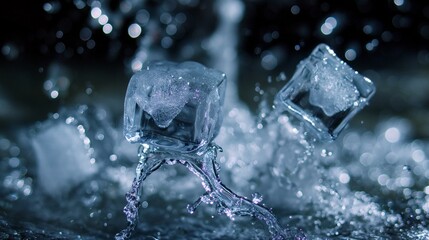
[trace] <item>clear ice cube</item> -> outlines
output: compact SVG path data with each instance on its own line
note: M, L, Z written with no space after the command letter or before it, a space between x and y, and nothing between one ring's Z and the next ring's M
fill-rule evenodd
M182 152L188 152L200 149L212 141L218 133L222 122L222 108L226 86L226 77L224 73L207 67L195 62L176 63L163 61L152 63L133 75L129 83L125 99L124 124L124 135L129 142L136 143L147 143L165 149Z
M291 79L276 96L276 104L283 107L296 117L305 123L308 129L315 134L320 140L334 140L354 115L366 105L375 92L375 87L369 79L359 74L337 57L333 50L324 44L319 44L313 51L309 57L298 64L296 71Z

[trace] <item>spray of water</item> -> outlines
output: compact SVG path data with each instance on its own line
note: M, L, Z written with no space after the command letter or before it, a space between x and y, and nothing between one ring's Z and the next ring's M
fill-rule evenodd
M235 216L250 216L258 219L266 224L271 234L272 239L306 239L304 233L287 229L283 229L279 224L277 220L269 210L263 206L259 204L260 196L254 196L253 201L237 195L223 184L219 177L219 170L217 160L217 152L222 150L219 146L212 144L208 146L205 152L200 155L196 154L180 154L162 151L147 144L141 144L139 152L140 159L136 171L136 176L134 180L130 191L126 194L127 204L124 209L125 214L128 222L128 227L116 235L116 239L126 239L130 237L138 222L138 210L141 203L140 198L143 181L152 173L164 164L172 165L178 163L183 165L199 178L206 192L203 196L199 197L197 201L187 206L188 211L192 214L202 202L211 205L215 205L219 214L224 214L233 220Z

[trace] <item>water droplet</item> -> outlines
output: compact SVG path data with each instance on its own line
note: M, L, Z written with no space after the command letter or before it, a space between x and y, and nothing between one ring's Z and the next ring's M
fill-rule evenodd
M399 7L400 5L401 7L404 3L404 0L394 0L394 4Z
M353 49L348 49L348 51L347 49L345 53L345 57L348 61L352 61L356 59L356 55L357 55L356 51Z
M128 29L128 33L131 38L138 38L136 37L140 36L142 30L140 26L140 25L136 24L138 23L134 23L130 25Z
M332 17L328 17L322 25L320 29L321 33L325 35L330 35L337 26L337 22L336 18Z
M4 45L1 50L2 54L9 60L13 60L17 58L19 54L19 50L17 46L15 44L11 43L8 43Z
M348 173L344 172L342 172L339 176L339 181L344 184L345 184L349 183L350 179L350 177Z
M99 7L96 7L92 8L91 12L91 16L95 19L99 18L101 16L102 12L100 8Z
M13 168L14 168L18 167L20 163L20 159L15 157L11 157L13 158L10 158L8 162L9 162L9 166Z
M92 34L92 31L88 28L84 27L86 28L82 28L79 35L81 40L83 41L87 41L91 38Z
M262 67L266 70L272 70L277 67L278 61L277 57L272 53L271 52L267 52L262 56L261 63Z
M108 23L109 17L107 15L103 14L98 18L98 21L100 25L104 25Z
M394 127L390 127L392 128L388 128L385 133L385 138L388 142L393 143L395 143L399 141L401 137L401 134L398 128Z
M117 160L117 155L113 154L112 153L109 157L110 161L114 162L115 161Z
M291 8L291 13L294 15L296 15L300 13L300 7L296 5L293 5Z
M260 193L256 192L252 194L252 202L255 204L259 204L263 199L263 197Z
M113 28L111 24L108 23L104 25L102 29L105 34L110 34L112 32Z
M171 37L165 36L167 37L163 37L161 41L161 46L166 49L171 47L173 43L173 39Z

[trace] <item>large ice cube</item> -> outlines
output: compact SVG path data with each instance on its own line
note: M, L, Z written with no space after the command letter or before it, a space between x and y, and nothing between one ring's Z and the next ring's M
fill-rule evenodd
M300 62L295 73L292 78L280 92L276 95L276 105L283 106L291 113L305 123L309 130L315 133L321 140L332 140L336 138L341 130L345 127L351 118L360 110L364 107L375 92L375 87L369 79L359 74L338 58L332 50L326 44L321 44L316 47L308 58Z
M124 116L124 135L129 142L138 143L148 143L166 149L183 152L193 151L207 145L218 133L222 120L222 109L226 84L225 74L216 70L207 68L200 64L195 62L174 63L165 61L152 63L133 75L129 83L125 99Z

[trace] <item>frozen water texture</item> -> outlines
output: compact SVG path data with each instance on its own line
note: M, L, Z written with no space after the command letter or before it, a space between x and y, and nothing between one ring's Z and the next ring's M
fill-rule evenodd
M320 64L318 71L311 79L312 83L311 84L315 86L310 89L310 93L309 100L310 104L320 107L326 115L331 117L340 111L344 111L351 107L358 98L359 94L355 86L349 81L344 81L339 71L333 71L332 73L330 66L326 64Z
M127 91L125 102L124 133L128 141L133 142L146 143L163 148L178 151L192 151L205 146L218 134L222 119L221 107L223 103L226 85L226 77L222 72L207 68L197 62L186 62L178 64L171 62L156 62L150 64L137 73L131 78Z
M334 140L352 117L366 105L375 92L375 87L369 79L359 74L338 58L332 50L326 44L321 44L316 47L308 58L300 62L295 73L289 83L277 94L276 101L277 106L285 107L291 113L296 117L305 122L308 128L321 140Z

